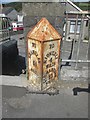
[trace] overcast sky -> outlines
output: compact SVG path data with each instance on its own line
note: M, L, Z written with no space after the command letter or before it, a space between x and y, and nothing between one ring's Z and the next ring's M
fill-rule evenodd
M17 1L15 2L19 1L23 1L21 0L0 0L0 4L2 2L3 3L12 2ZM70 1L79 2L88 2L90 0L72 0Z

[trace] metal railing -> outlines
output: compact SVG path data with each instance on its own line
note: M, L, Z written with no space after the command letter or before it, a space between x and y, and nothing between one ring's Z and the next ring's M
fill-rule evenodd
M90 60L88 58L88 53L90 42L90 37L88 41L87 40L88 43L86 53L87 58L85 59L81 58L83 59L79 59L80 52L80 48L82 41L83 37L82 39L84 27L84 21L85 15L87 17L89 22L89 27L90 25L90 17L88 16L90 13L87 11L81 11L79 12L71 11L67 13L66 14L66 27L64 40L65 42L67 38L67 34L68 22L69 17L67 16L71 15L75 15L76 16L75 20L76 18L75 22L76 21L74 32L73 47L72 56L74 56L75 46L76 37L77 33L76 35L77 31L78 17L81 16L80 20L81 19L80 31L79 36L77 43L78 42L77 44L76 57L75 59L70 58L72 59L62 59L62 62L65 62L76 63L75 66L76 70L78 66L78 63L90 63ZM89 31L90 28L88 28L88 31L90 35L90 29Z

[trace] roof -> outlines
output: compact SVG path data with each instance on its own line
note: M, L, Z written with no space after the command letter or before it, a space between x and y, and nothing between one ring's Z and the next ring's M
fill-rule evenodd
M70 0L66 0L66 1L79 11L82 12L82 10L72 2Z
M71 17L69 14L69 18L75 18L77 14L80 15L85 14L83 15L88 15L83 18L87 18L90 19L90 15L89 17L90 13L90 11L84 11L82 10L71 1L69 0L60 0L60 1L65 3L65 2L70 4L72 6L77 10L79 11L72 11L70 10L68 13L66 10L66 14L67 13L71 14Z
M3 6L2 13L7 15L8 14L13 10L15 9L11 7L4 7Z
M51 40L55 40L59 39L60 41L61 37L59 34L49 22L46 18L42 18L35 26L28 34L27 37L28 37L35 40L44 41Z
M71 19L77 19L77 14L68 14L68 20ZM86 20L90 19L89 16L85 16L83 17L85 21ZM81 20L82 19L82 15L78 15L78 20Z

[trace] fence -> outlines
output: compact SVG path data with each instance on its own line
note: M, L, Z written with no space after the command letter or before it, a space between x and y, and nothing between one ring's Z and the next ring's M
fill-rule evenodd
M90 20L89 16L86 15L90 14L89 12L75 12L73 11L69 13L66 13L66 26L65 35L63 40L62 53L65 53L65 51L70 53L69 56L66 57L62 57L62 62L71 63L75 63L75 67L77 70L78 64L79 63L90 63L90 60L88 58L88 54L90 43L90 37L89 39L86 44L85 42L84 44L83 40L84 24L84 18L87 17L88 17L88 32L90 32L90 27L89 29L90 24ZM67 42L67 37L68 21L69 17L67 16L72 15L76 16L75 20L76 22L74 32L74 40L73 38L71 43L69 42ZM80 30L79 36L77 41L76 42L77 29L78 19L81 21ZM69 51L67 46L65 49L66 44L68 46L67 44L72 44L71 45L71 46L69 45L69 49L70 47ZM80 18L78 17L81 16ZM64 56L64 54L62 55ZM66 58L68 57L68 59Z

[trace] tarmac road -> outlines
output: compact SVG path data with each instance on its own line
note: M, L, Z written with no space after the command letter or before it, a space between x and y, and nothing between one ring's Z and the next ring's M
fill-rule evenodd
M2 97L3 105L2 110L3 118L88 118L88 93L86 92L82 92L80 93L76 96L73 95L72 88L66 88L66 86L63 90L63 88L60 89L60 93L57 95L52 95L50 96L46 94L32 94L28 93L26 89L25 88L21 88L12 86L13 87L8 86L4 86L2 87L3 93L2 91L3 95Z

